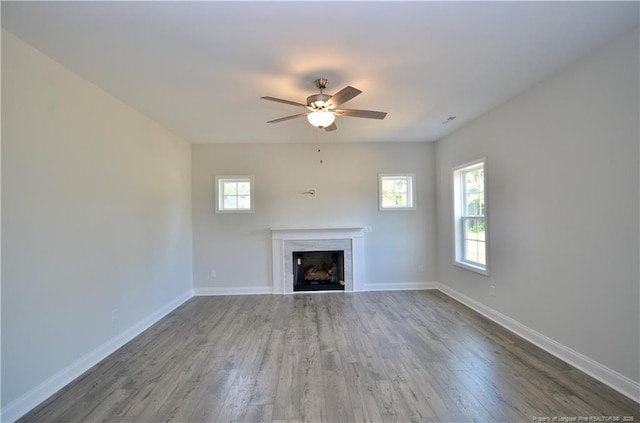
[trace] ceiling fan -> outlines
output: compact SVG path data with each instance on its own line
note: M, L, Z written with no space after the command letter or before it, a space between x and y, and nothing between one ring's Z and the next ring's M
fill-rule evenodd
M341 116L356 117L374 119L384 119L387 114L386 112L350 109L341 109L336 107L354 98L362 92L354 87L348 86L339 91L332 96L324 93L323 91L328 85L328 79L320 78L314 81L316 86L321 92L307 97L307 104L267 96L261 97L261 99L283 103L307 109L305 112L269 121L266 123L276 123L300 117L306 116L310 124L319 128L323 128L327 131L332 131L337 129L335 122L335 116Z

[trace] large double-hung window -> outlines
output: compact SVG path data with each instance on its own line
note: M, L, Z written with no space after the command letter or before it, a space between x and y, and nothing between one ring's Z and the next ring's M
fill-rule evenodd
M454 189L454 234L455 264L483 274L488 274L488 252L486 192L485 171L486 159L481 160L458 167L453 169Z

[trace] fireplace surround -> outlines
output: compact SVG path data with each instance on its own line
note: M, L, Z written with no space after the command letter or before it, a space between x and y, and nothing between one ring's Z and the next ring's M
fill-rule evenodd
M364 238L363 227L345 227L341 228L271 228L272 238L272 249L273 293L289 294L294 292L294 276L293 253L309 251L343 251L344 264L343 271L345 292L363 291L364 282Z

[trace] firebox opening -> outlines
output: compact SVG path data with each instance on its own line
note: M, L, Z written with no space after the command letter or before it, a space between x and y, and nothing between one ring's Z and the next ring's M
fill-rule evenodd
M293 252L293 275L294 291L344 290L345 283L344 270L344 251L307 251L303 252Z

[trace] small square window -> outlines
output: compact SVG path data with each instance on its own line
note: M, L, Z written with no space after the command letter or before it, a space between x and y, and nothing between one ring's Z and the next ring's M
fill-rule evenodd
M220 176L216 178L216 213L249 213L253 212L253 176Z
M415 174L379 174L379 210L383 211L400 210L415 210Z

